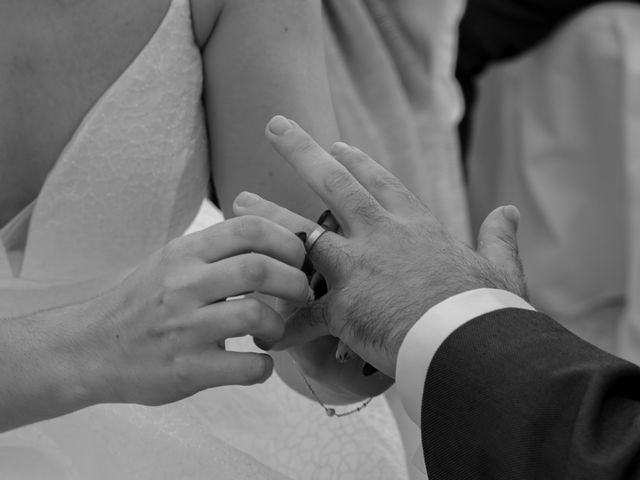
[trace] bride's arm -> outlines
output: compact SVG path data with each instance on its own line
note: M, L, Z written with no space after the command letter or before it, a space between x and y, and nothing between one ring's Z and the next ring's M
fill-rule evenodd
M223 5L212 33L203 50L205 69L205 99L210 136L213 180L220 205L227 218L233 216L232 203L237 194L244 190L252 191L311 219L316 219L325 208L318 198L295 174L265 141L264 130L267 121L276 113L294 118L317 138L323 146L328 147L339 138L331 100L323 47L321 0L229 0ZM276 370L282 379L301 394L311 396L299 373L288 354L274 354ZM346 403L360 400L359 396L314 383L314 390L328 403Z
M63 415L95 403L88 388L78 379L84 376L79 373L92 359L83 355L88 351L79 347L80 341L79 330L74 330L86 321L87 313L83 304L76 304L47 310L27 315L7 318L2 311L0 322L0 432L38 421ZM32 300L38 301L38 295L34 295ZM29 296L22 292L23 298Z
M247 385L265 380L272 370L272 360L265 354L227 352L224 348L225 338L248 335L268 341L278 339L282 333L280 318L269 307L251 299L223 302L225 298L256 290L264 294L289 297L292 302L302 302L308 295L307 279L297 268L303 261L304 249L292 232L261 219L245 217L224 222L197 233L176 239L147 258L131 272L106 281L63 286L24 285L22 290L11 290L0 283L0 432L41 420L62 415L93 404L118 402L157 405L173 402L207 388L231 384Z
M210 134L213 179L221 208L227 218L233 215L231 208L233 199L241 190L251 190L311 218L317 218L324 208L317 196L299 180L267 143L264 136L265 125L274 114L281 113L295 119L313 132L326 148L339 139L328 85L323 48L321 16L321 0L227 0L203 52L205 67L205 96Z

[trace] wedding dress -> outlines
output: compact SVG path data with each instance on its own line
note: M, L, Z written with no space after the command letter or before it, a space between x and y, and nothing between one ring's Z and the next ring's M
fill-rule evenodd
M0 231L0 287L29 289L32 285L73 283L127 269L183 232L197 214L209 179L205 122L201 101L202 69L200 53L193 40L189 0L173 0L161 25L139 55L90 110L63 151L35 201ZM259 479L407 479L407 470L399 431L384 397L378 398L357 415L339 419L327 417L318 404L292 391L275 375L264 384L251 387L224 387L206 391L175 404L151 408L135 405L99 405L0 435L0 478L39 479ZM340 128L349 142L375 144L369 151L383 159L461 235L465 235L465 217L453 128L457 106L437 107L442 97L433 93L437 89L422 80L428 74L446 86L445 98L450 93L450 61L441 65L437 76L419 69L409 57L392 62L396 49L412 52L393 26L385 1L334 1L327 4L327 60ZM387 119L388 125L349 121L356 115L363 115L372 104L381 106L370 116ZM354 66L350 57L373 48L365 42L375 42L380 49L368 62ZM254 348L250 339L237 339L227 343L229 349L248 350ZM375 97L378 88L387 87L396 95L379 102ZM378 62L398 75L372 76L367 74L382 70ZM415 87L416 99L397 93Z

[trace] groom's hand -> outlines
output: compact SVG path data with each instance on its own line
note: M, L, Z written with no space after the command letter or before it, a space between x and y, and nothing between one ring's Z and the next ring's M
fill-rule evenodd
M275 148L330 208L342 227L344 236L329 232L322 235L309 253L314 266L327 280L329 292L319 300L301 309L287 320L285 338L277 347L285 348L329 334L340 338L362 357L387 375L394 376L398 350L409 329L431 307L451 296L475 288L500 288L525 296L525 287L515 236L519 214L514 207L501 207L488 216L479 233L478 250L474 251L450 236L425 206L392 175L361 151L341 143L335 144L330 155L296 124L282 117L275 117L268 125L267 136ZM234 210L239 215L261 215L296 232L312 233L317 224L252 194L242 193L235 199Z

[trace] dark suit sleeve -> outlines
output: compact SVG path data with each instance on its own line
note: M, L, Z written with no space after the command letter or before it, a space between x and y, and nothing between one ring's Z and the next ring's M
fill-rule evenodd
M592 6L603 3L609 3L613 0L468 0L467 6L459 27L459 52L457 66L459 74L463 76L475 76L492 63L519 55L533 47L546 38L560 25L569 18ZM640 3L636 0L627 0L627 3Z
M475 98L475 82L480 73L494 63L517 56L529 50L547 38L564 22L587 8L602 3L609 3L613 0L468 0L466 9L459 26L458 54L456 68L456 76L464 95L468 111L460 125L460 134L463 151L466 151L471 130L471 117L468 112L472 111ZM624 3L640 4L640 0L628 0Z
M583 341L543 314L515 309L504 309L475 319L455 331L439 348L430 366L425 383L422 407L422 437L429 480L455 480L476 479L499 480L640 479L640 368L610 355Z

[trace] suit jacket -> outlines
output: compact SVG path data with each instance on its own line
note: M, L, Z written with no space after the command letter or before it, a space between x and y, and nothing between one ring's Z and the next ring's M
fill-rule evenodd
M475 82L477 77L488 67L496 62L515 57L531 49L547 38L564 22L589 7L599 4L618 0L468 0L466 9L459 26L458 54L456 68L456 76L464 95L467 111L460 125L460 135L463 152L466 152L472 127L470 114L475 100ZM629 3L640 4L640 0L625 0Z
M640 368L606 353L580 339L543 314L516 309L504 309L474 319L457 330L442 344L432 361L425 381L422 408L422 436L425 459L430 480L456 480L475 479L498 480L640 479Z

